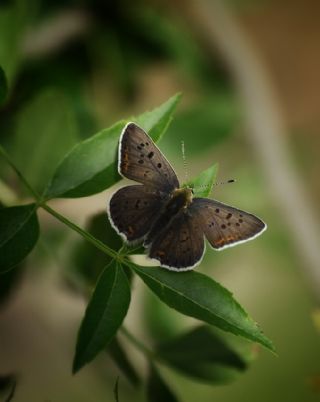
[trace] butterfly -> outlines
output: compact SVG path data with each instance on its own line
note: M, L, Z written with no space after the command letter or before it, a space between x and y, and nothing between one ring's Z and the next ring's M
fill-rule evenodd
M113 194L108 205L108 214L111 224L118 234L128 243L142 243L146 249L149 257L158 261L161 266L176 271L185 271L193 268L200 263L205 251L205 237L213 249L220 250L253 239L262 233L266 228L266 224L254 215L212 199L194 197L192 187L180 187L178 179L172 167L163 154L144 130L131 121L125 126L120 137L118 155L118 172L124 177L140 183L123 187Z

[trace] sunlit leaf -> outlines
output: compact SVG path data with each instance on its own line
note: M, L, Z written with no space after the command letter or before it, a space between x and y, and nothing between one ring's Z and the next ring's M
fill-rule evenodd
M88 139L78 144L67 154L58 167L47 189L46 194L46 198L63 197L79 197L88 196L102 191L117 182L120 178L117 169L117 154L119 137L126 121L120 121L109 128L105 129ZM142 127L148 131L152 138L156 141L161 137L170 122L180 96L176 95L171 98L161 106L152 111L131 119L139 123Z
M28 204L30 205L17 206L0 209L0 272L4 272L9 270L24 259L30 252L32 250L38 239L39 233L39 226L37 217L35 204Z
M194 271L182 272L171 272L163 268L149 267L142 267L134 264L130 264L134 270L154 293L166 304L183 314L187 315L216 326L225 331L242 336L250 340L261 344L273 352L274 350L272 343L261 331L258 326L248 315L236 300L235 300L230 292L212 279L205 275Z
M73 373L75 373L88 363L112 340L121 324L127 312L130 301L130 287L126 276L121 266L113 260L102 273L98 280L79 330L73 366Z

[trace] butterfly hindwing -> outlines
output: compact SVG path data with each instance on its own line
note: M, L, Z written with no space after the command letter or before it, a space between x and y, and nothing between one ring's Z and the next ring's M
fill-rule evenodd
M204 253L204 236L203 231L197 221L196 216L192 216L187 210L181 210L163 229L154 239L149 249L149 257L158 260L161 265L172 270L181 271L191 269L199 263Z
M190 207L191 211L199 217L199 221L206 237L211 245L214 249L222 249L254 238L263 232L267 228L264 222L254 215L219 202L214 200L202 198L195 198Z
M152 223L161 209L165 201L165 197L155 190L142 185L132 185L119 189L112 197L109 204L109 216L113 226L117 231L121 235L129 242L142 240L149 230Z
M157 189L166 192L170 192L180 186L176 175L172 167L150 137L139 127L134 123L128 123L124 129L120 139L119 150L119 170L120 174L127 178Z

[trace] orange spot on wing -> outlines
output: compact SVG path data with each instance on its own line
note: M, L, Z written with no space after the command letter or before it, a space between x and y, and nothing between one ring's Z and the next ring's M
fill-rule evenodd
M230 242L236 241L238 238L239 237L230 236L228 238L227 236L227 241Z
M129 160L129 154L126 152L124 152L123 155L123 160L126 162L130 161Z
M134 234L134 230L131 225L130 227L129 225L128 230L129 235L133 235Z

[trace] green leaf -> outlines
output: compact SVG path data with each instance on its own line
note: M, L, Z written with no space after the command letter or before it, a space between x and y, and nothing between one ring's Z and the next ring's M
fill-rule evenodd
M134 387L140 384L140 379L136 371L128 357L119 340L118 337L114 337L107 347L106 351L111 357Z
M161 359L165 361L174 368L187 375L203 381L215 382L219 383L231 379L226 374L226 369L243 370L247 368L245 360L213 332L212 328L205 326L199 326L184 334L164 343L160 344L157 349L157 354Z
M185 107L174 120L172 124L172 131L177 144L181 143L181 139L185 142L187 155L197 155L207 151L213 146L221 143L233 134L239 121L240 113L239 103L234 95L234 91L226 90L228 91L216 91L212 97L212 91L209 96L196 99L194 103L190 103L189 106ZM170 143L171 137L165 137L166 144L170 149ZM180 151L179 147L175 146L176 152Z
M147 402L178 402L178 400L164 381L158 372L154 365L150 364L147 385Z
M216 178L218 169L218 164L215 164L210 167L199 174L198 176L187 183L186 186L193 188L194 194L197 197L207 197L210 195L212 188L213 184L216 182Z
M87 283L92 284L96 283L98 277L106 265L110 263L111 257L99 250L90 243L83 239L80 239L75 248L73 253L74 265L73 269L85 279ZM86 230L113 250L119 250L123 243L120 237L115 232L107 218L106 210L94 215L90 220L86 226Z
M91 195L102 191L114 184L120 179L117 169L117 154L119 137L126 121L120 121L109 128L105 129L88 139L78 144L67 154L58 167L46 191L46 198L65 197L82 197ZM152 138L156 141L161 137L170 122L177 103L181 95L175 95L162 105L152 111L131 119L142 125L142 127L148 131Z
M18 0L10 2L4 7L0 7L0 64L5 72L9 86L11 88L19 68L19 64L21 63L23 54L22 49L23 45L22 43L25 39L25 33L34 18L35 13L34 1L27 2Z
M126 314L130 303L130 290L127 278L121 266L113 260L106 268L100 276L90 301L87 307L84 318L82 322L79 330L73 366L73 373L75 373L94 358L112 339L121 325Z
M7 84L7 82L6 78L5 73L1 66L0 67L0 105L5 101L7 94L8 89Z
M176 336L181 333L181 331L185 329L185 324L184 320L181 320L178 312L164 304L153 292L149 291L144 293L144 297L142 302L143 308L143 313L142 318L144 327L146 328L147 334L155 343L163 342Z
M216 326L225 331L242 336L250 340L261 344L273 352L274 350L272 343L261 331L258 326L248 315L236 300L232 296L230 292L212 279L200 273L192 271L184 272L171 272L163 268L149 267L141 267L134 264L130 264L134 270L154 293L165 303L181 313L198 319Z
M146 131L151 137L155 142L158 142L166 131L170 123L171 123L173 114L181 98L181 94L178 93L167 101L158 107L151 111L146 112L136 118L131 118Z
M39 236L39 226L36 211L36 204L29 204L29 205L9 207L0 209L0 272L6 272L20 262L30 253L37 241Z
M39 192L43 192L44 189L62 157L76 142L76 124L74 115L70 104L67 98L57 91L50 90L42 93L30 102L18 116L13 156L16 164L33 187Z
M117 166L115 162L119 136L126 122L121 121L86 140L76 145L65 157L59 165L46 191L45 195L46 199L58 197L68 197L72 198L88 196L97 193L109 187L119 180L120 176L117 171Z

